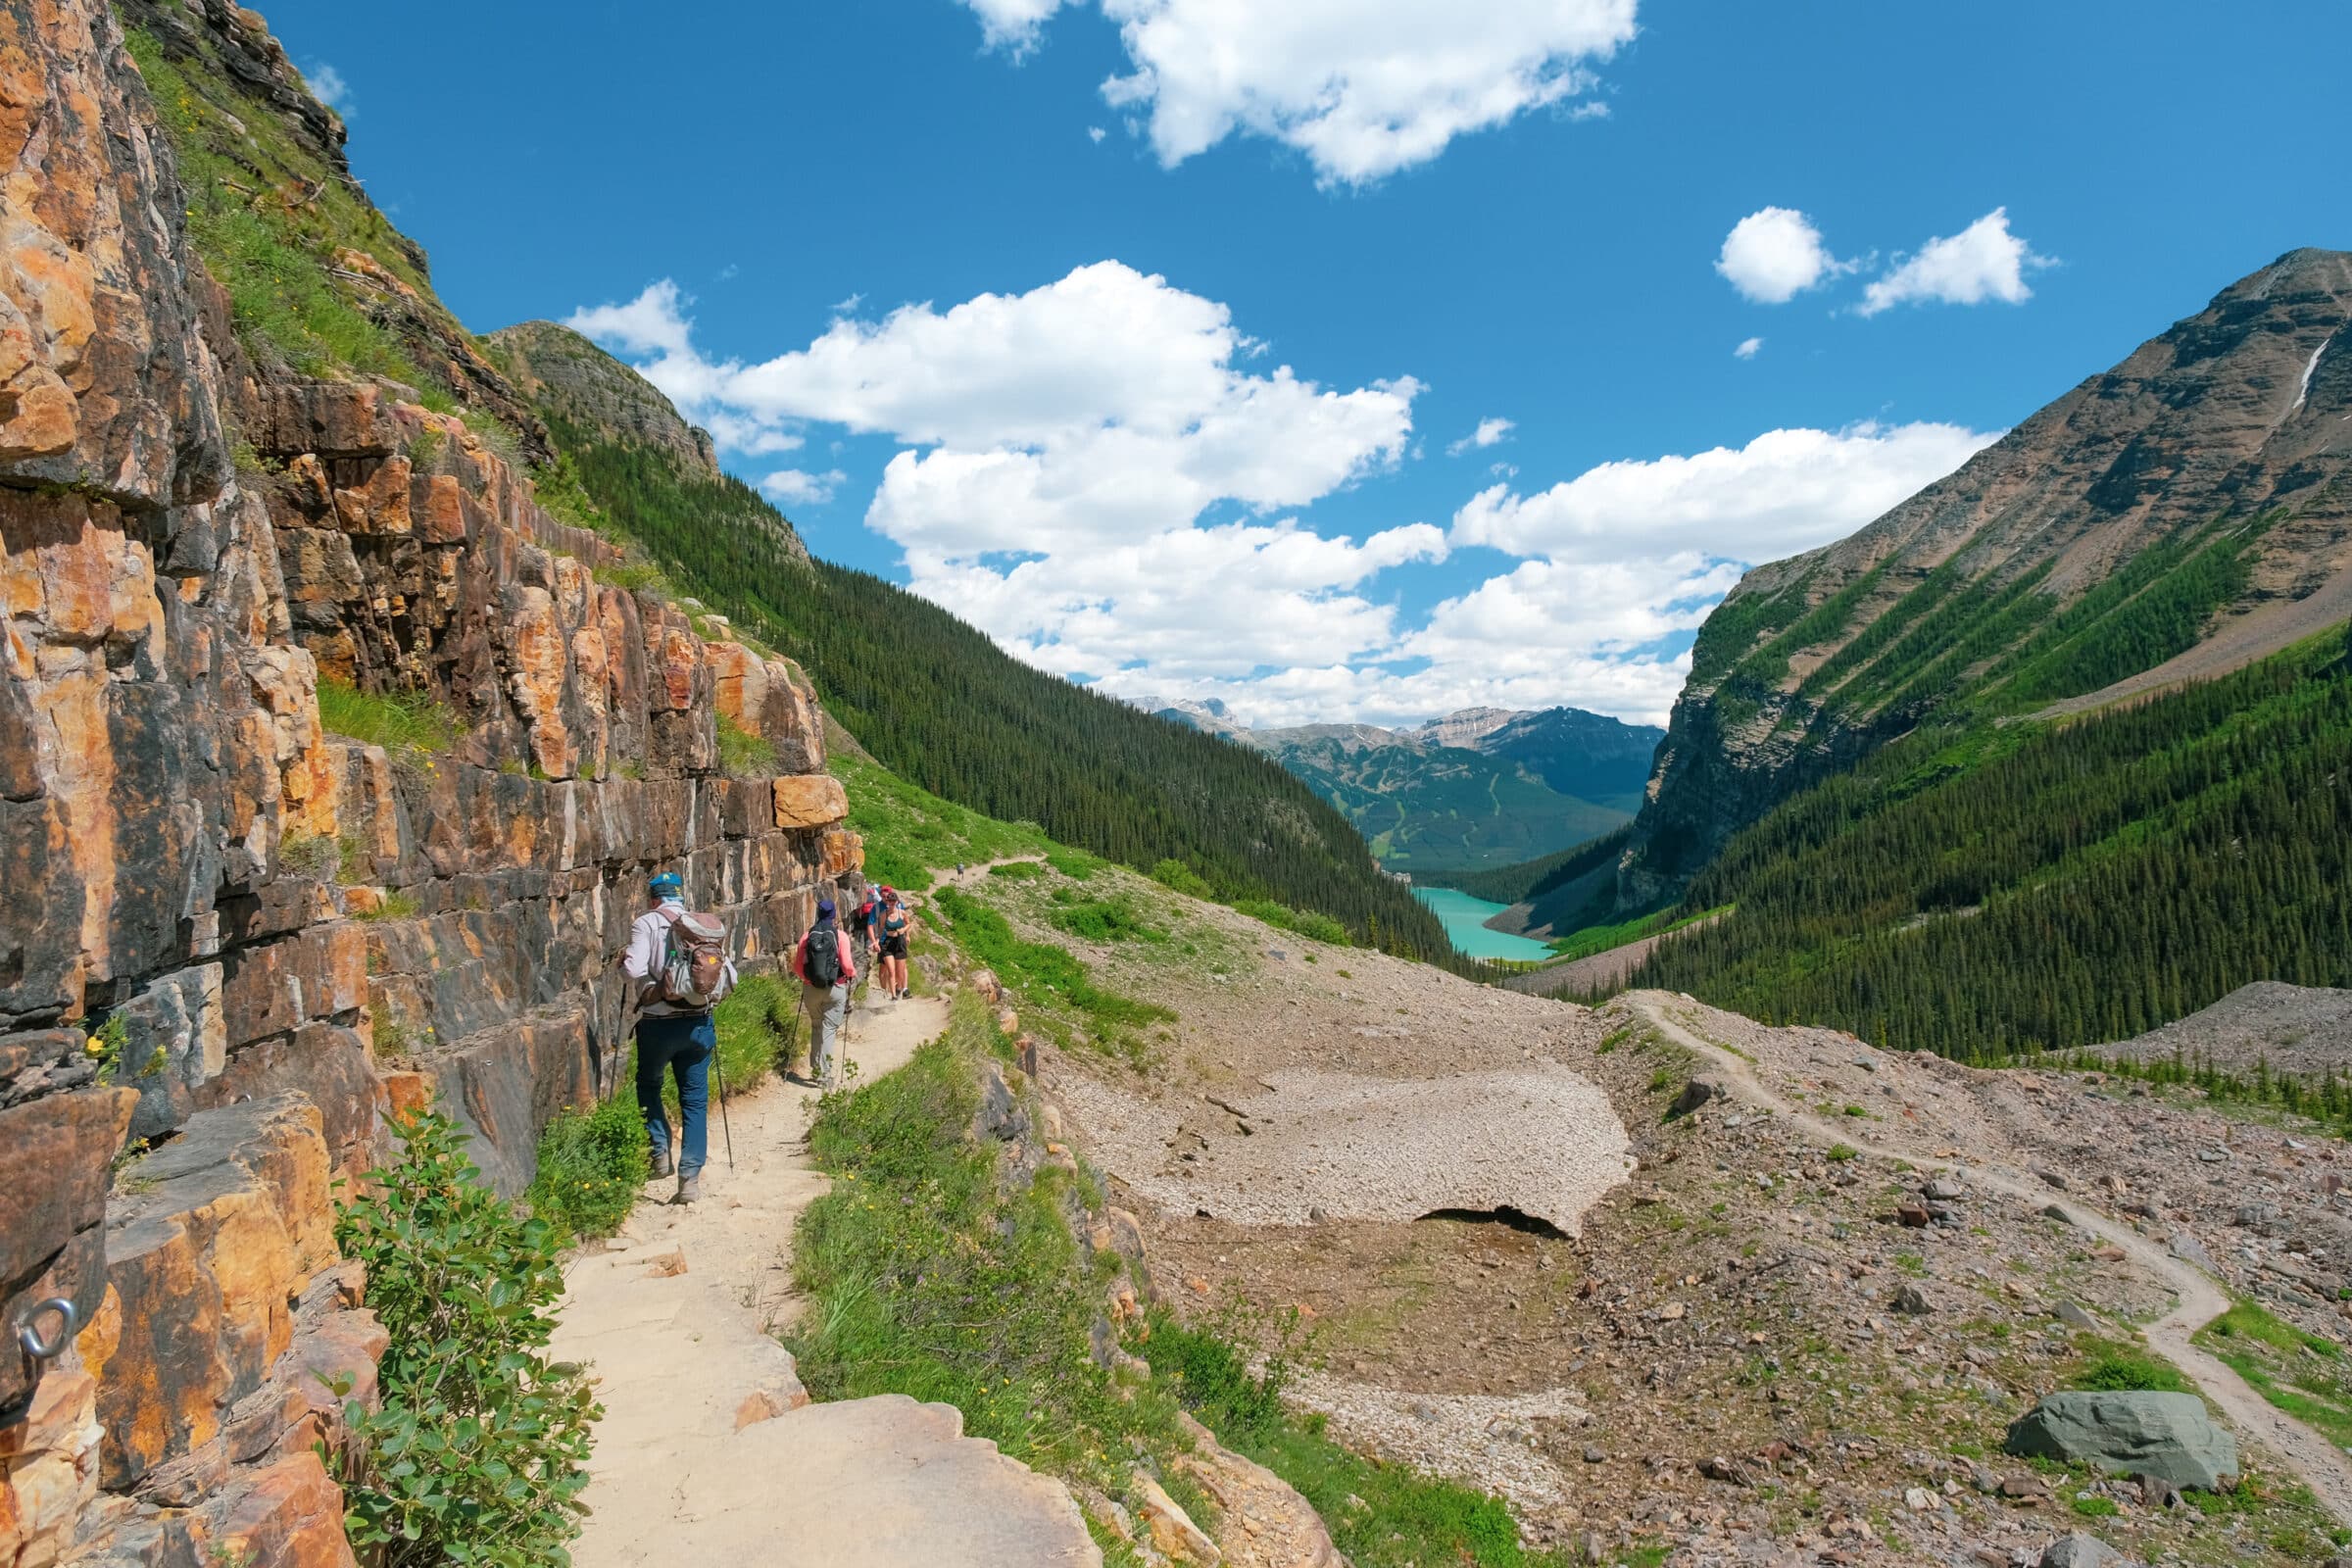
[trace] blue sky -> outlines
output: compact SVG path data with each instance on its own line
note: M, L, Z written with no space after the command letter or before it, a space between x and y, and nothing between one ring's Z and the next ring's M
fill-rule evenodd
M1576 705L1655 720L1673 699L1692 626L1742 565L1838 538L2258 266L2295 245L2352 246L2352 182L2328 174L2351 133L2352 7L2151 4L1703 6L1645 0L871 0L823 7L698 0L647 13L610 1L376 7L281 0L267 15L292 56L347 112L355 171L432 258L441 295L478 331L527 318L575 318L722 435L722 462L777 497L819 554L910 582L1042 665L1126 691L1223 697L1254 720L1407 719L1473 703Z

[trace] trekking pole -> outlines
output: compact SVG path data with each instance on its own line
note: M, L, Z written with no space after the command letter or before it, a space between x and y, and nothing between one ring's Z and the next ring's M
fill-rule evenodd
M717 1079L722 1132L729 1169L733 1171L735 1167L731 1142L731 1128L728 1122L726 1107L726 1094L722 1066L718 1053L714 1046L710 1057L714 1075Z

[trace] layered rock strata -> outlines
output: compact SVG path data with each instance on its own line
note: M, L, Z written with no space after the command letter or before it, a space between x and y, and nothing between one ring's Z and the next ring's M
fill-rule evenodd
M58 1358L0 1355L0 1561L344 1562L340 1494L312 1446L340 1442L338 1386L366 1402L381 1339L333 1245L331 1187L381 1157L388 1113L437 1100L470 1128L484 1176L508 1194L528 1184L538 1133L557 1112L611 1088L626 1041L616 960L649 869L680 870L696 905L723 912L753 965L785 948L861 857L824 763L823 719L805 676L657 599L599 579L616 552L541 509L522 463L545 452L544 431L436 302L359 252L336 254L331 275L476 417L434 412L426 392L377 379L300 376L250 343L179 228L186 203L116 13L98 0L0 0L0 859L13 895L0 931L0 1327L57 1325L66 1301L80 1332ZM253 13L204 0L124 6L121 14L232 77L242 115L265 116L340 168L340 125L312 99ZM349 714L407 714L409 735L338 736L320 714L322 684ZM774 765L721 769L721 722L765 743Z

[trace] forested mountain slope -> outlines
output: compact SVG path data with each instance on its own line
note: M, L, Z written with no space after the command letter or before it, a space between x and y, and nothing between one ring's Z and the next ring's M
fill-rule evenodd
M1886 1047L1928 1049L1971 1060L2121 1040L2199 1009L2254 980L2352 986L2352 656L2340 629L2227 676L2139 704L2047 724L1933 723L1781 806L1736 836L1688 888L1684 912L1736 905L1729 916L1660 946L1627 983L1688 992L1761 1019L1843 1026Z
M2234 669L2352 612L2352 255L2310 249L2289 253L2031 417L1964 466L1839 544L1752 570L1706 622L1620 878L1621 906L1642 908L1675 897L1714 861L1734 833L1788 798L1931 718L2026 714L2107 689L2160 665L2171 682Z
M593 524L616 529L645 550L675 584L808 667L830 711L886 766L946 799L1007 820L1033 820L1057 840L1138 867L1183 859L1225 898L1265 899L1337 916L1356 935L1399 954L1441 959L1450 952L1435 917L1376 867L1349 822L1273 761L1033 669L944 610L873 575L809 560L796 533L763 497L708 462L708 445L639 374L566 328L534 321L491 335L486 348L527 391L562 459L542 474L542 492L572 494Z

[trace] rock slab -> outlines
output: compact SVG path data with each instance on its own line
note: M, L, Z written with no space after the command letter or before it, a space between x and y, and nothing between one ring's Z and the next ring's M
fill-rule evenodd
M2214 1492L2240 1472L2236 1439L2211 1422L2202 1400L2192 1394L2161 1392L2070 1392L2049 1395L2010 1428L2005 1446L2011 1454L2089 1463L2117 1474L2151 1475L2180 1487Z

